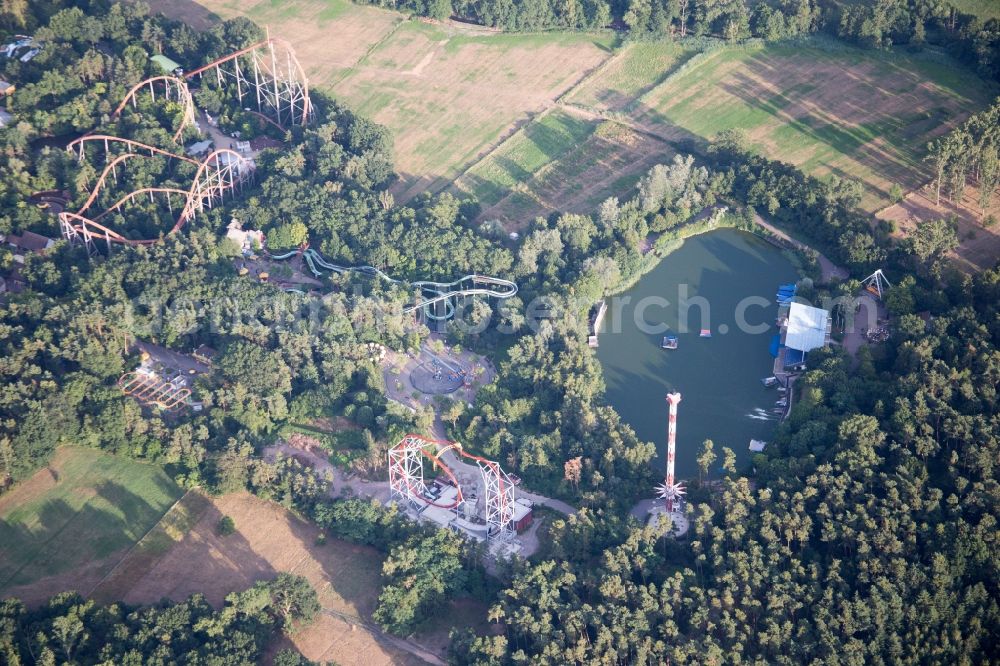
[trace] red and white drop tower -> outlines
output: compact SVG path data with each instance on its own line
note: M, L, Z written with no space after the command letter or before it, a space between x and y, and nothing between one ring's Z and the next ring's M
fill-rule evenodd
M657 488L659 498L665 499L666 513L674 513L675 509L679 509L679 502L685 491L682 484L675 482L675 459L677 406L681 399L681 395L676 392L667 395L666 400L669 407L667 461L665 482Z

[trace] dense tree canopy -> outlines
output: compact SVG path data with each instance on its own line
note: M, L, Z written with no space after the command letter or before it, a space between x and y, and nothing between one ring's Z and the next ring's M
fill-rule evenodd
M557 214L529 223L519 243L508 242L495 224L472 225L477 206L445 194L396 205L387 189L393 179L389 132L316 93L316 123L281 135L283 145L258 156L259 179L248 191L151 247L124 247L92 259L64 243L25 261L27 289L0 302L0 490L29 475L61 444L72 442L164 464L179 483L224 492L246 488L309 516L330 534L377 547L386 555L377 621L404 634L458 593L490 600L496 635L455 634L452 657L457 663L987 663L999 659L997 438L1000 431L1000 270L960 276L943 259L957 240L948 222L930 222L896 245L857 210L860 188L850 179L815 180L786 164L746 152L738 132L719 137L702 158L682 155L647 172L632 199L610 198L591 214ZM634 522L627 510L650 481L652 452L605 402L599 366L585 342L586 314L594 301L631 283L685 236L719 224L707 207L728 206L725 223L745 227L758 209L857 273L886 264L900 276L885 299L895 317L892 338L849 357L841 350L817 352L798 384L795 408L750 470L735 470L726 442L718 442L727 475L712 488L693 483L689 537L679 542ZM233 217L286 249L308 242L334 262L377 266L400 278L451 279L472 272L514 276L521 292L503 306L478 300L469 317L496 317L484 332L451 326L450 341L500 353L498 380L444 416L453 437L522 474L526 486L575 501L577 514L548 521L537 558L501 572L502 593L486 582L479 550L372 502L328 500L329 479L292 459L263 460L258 453L284 430L320 417L349 419L357 429L355 458L380 468L389 442L430 417L391 406L370 343L414 351L429 334L425 325L400 313L406 290L362 276L325 277L317 299L240 276L222 232ZM0 19L56 45L28 64L5 59L3 76L17 82L18 123L0 130L0 232L57 233L51 214L27 203L35 190L67 190L78 205L95 170L54 148L76 133L98 128L167 147L178 122L176 109L143 105L115 120L108 115L131 84L154 72L147 56L167 49L187 67L257 39L261 30L248 20L227 21L201 34L150 14L142 3L87 4L87 10L54 2L3 4ZM68 594L31 613L14 600L0 606L0 647L7 662L240 663L256 661L270 632L307 620L317 609L314 593L292 576L231 596L217 612L200 599L143 609L103 607ZM977 23L942 4L900 0L859 3L597 0L588 4L501 3L405 5L417 13L460 15L503 27L594 26L621 19L634 31L775 37L828 28L869 45L940 40L994 77L997 22ZM163 414L124 396L114 382L137 365L137 338L185 352L205 343L220 352L211 371L192 381L202 410ZM930 153L944 196L958 196L967 183L996 180L993 108L934 145ZM260 133L225 90L206 84L196 96L228 128ZM153 203L109 220L126 233L156 239L171 218ZM183 183L188 167L152 158L126 184ZM855 282L830 290L850 294Z

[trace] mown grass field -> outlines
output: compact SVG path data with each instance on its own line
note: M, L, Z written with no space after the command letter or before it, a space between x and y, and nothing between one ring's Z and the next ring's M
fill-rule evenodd
M725 48L705 55L638 99L629 115L640 125L670 136L708 139L729 128L744 128L756 150L772 158L787 161L816 176L839 175L862 179L866 187L863 206L872 211L888 205L888 192L894 182L910 190L920 185L929 175L922 161L928 141L942 134L988 103L994 90L969 71L927 59L844 48L821 49L779 45L760 48Z
M508 230L517 230L535 218L557 211L592 213L603 200L612 196L627 195L633 191L640 177L653 165L670 160L674 152L668 145L640 134L617 122L585 120L561 111L554 111L513 137L459 179L453 188L460 193L476 196L484 207L479 218L500 220Z
M355 109L394 130L397 168L404 182L396 191L404 200L427 189L441 190L532 115L540 113L609 55L610 39L579 34L511 35L458 32L453 28L413 21L400 26L332 87L333 92Z
M40 471L0 498L0 592L48 577L73 571L78 567L87 567L91 574L109 569L116 561L115 555L123 552L144 535L183 493L159 467L109 455L92 449L66 447L58 451L49 467Z
M694 48L675 42L663 41L629 42L609 61L565 98L567 103L601 111L621 111L636 99L651 89L697 53Z
M960 11L982 17L984 20L992 18L1000 18L1000 2L997 0L950 0Z
M556 110L527 125L487 157L464 174L456 183L456 189L461 193L473 196L484 206L490 206L498 202L509 193L530 180L535 173L545 166L562 158L580 144L586 141L595 128L594 123L576 117L562 111Z

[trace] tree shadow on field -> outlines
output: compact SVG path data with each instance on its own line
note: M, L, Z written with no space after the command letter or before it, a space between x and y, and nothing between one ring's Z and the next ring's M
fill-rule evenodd
M68 589L75 589L84 593L116 563L118 557L147 532L161 517L164 506L154 505L117 482L108 481L91 488L76 488L74 492L88 495L82 507L76 508L60 497L45 501L35 510L25 513L19 522L8 520L0 521L0 592L23 596L28 603L44 601L45 596ZM175 495L177 488L163 488Z
M257 553L252 544L239 530L240 526L237 521L237 532L227 535L219 534L217 527L224 515L214 503L209 503L196 525L159 557L150 562L140 562L139 570L130 572L131 584L116 585L124 601L131 603L153 603L165 598L178 602L198 593L203 594L208 602L217 608L221 607L228 593L242 591L252 586L256 581L274 579L278 572L271 564ZM127 559L119 566L129 568ZM141 552L135 557L142 558Z

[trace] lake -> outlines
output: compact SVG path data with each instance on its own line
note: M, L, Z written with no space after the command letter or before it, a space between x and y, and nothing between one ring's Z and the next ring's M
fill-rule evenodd
M723 229L689 238L627 292L608 299L609 309L601 328L597 356L603 368L609 401L642 440L655 442L659 454L653 464L663 470L668 411L664 396L673 390L683 394L678 409L676 469L678 478L697 477L696 457L704 439L713 439L718 459L713 463L712 476L718 477L722 445L734 449L741 464L749 459L749 439L769 439L778 418L772 411L780 393L763 387L760 380L772 374L773 360L769 353L770 340L777 331L775 295L779 284L796 281L798 274L789 260L775 247L749 233L731 229ZM663 327L678 337L678 349L662 350ZM753 332L742 330L737 321L757 327ZM711 329L712 338L702 338L701 328Z

